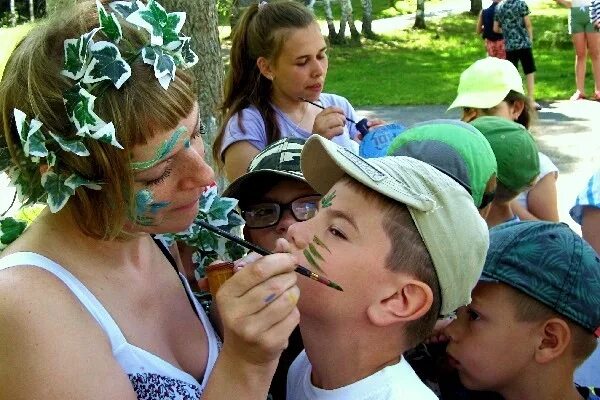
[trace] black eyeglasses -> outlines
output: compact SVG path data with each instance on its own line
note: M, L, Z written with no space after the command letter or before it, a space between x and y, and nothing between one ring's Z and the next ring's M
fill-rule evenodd
M290 210L292 214L297 221L305 221L313 217L316 213L321 196L316 195L304 196L296 199L289 203L283 204L272 202L261 203L247 206L241 213L246 222L246 226L250 228L264 228L276 225L280 220L284 210Z

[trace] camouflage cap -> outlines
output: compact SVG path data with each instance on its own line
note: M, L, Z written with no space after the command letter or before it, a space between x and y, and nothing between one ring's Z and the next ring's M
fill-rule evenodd
M277 177L285 177L298 180L306 183L300 167L300 156L306 139L296 138L283 138L269 145L253 158L247 170L247 173L239 177L228 186L223 193L223 197L230 197L241 200L244 195L254 188L258 182L264 182Z
M501 282L525 293L600 337L600 260L593 248L565 224L540 221L525 221L498 225L490 230L490 245L480 282Z

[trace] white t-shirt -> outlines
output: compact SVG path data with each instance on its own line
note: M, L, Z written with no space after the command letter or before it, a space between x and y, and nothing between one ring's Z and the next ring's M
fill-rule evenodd
M411 400L433 400L438 398L418 377L412 368L404 358L396 364L387 367L370 376L349 385L333 390L326 390L315 387L311 382L311 374L312 368L305 351L301 352L292 364L288 372L287 387L287 400L398 400L402 399Z
M538 152L540 171L540 173L535 181L538 182L547 175L551 173L556 173L558 176L558 169L557 167L548 156L540 152ZM529 211L527 200L530 189L520 193L516 199L520 205Z

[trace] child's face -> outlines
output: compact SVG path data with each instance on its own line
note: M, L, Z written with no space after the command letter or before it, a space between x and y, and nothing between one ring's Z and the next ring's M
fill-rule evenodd
M318 100L324 85L328 67L328 61L326 52L327 46L317 24L312 24L307 27L292 30L284 44L276 60L270 63L273 86L273 102L298 101L299 97L314 101Z
M390 241L383 229L381 211L361 195L352 190L346 183L338 182L321 200L317 214L310 220L293 224L288 230L288 237L292 252L297 258L299 263L317 273L323 275L341 285L344 291L337 291L304 277L298 277L298 285L301 289L302 293L298 306L303 315L331 322L338 319L364 318L364 309L382 293L389 290L397 274L385 268L386 259L391 247Z
M527 367L531 364L535 345L532 334L536 323L518 321L509 288L502 284L490 283L479 283L473 291L471 305L459 308L456 319L444 330L449 339L447 350L451 363L458 371L461 381L467 388L477 390L491 390L501 392L507 387L511 387L523 377Z

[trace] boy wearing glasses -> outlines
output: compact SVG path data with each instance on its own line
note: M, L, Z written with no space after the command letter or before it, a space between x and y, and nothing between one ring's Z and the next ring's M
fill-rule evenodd
M244 237L251 242L271 251L275 249L275 243L278 238L284 238L288 227L295 222L304 221L313 216L321 197L305 180L300 169L300 156L305 140L297 138L284 138L273 143L260 152L251 162L246 173L231 183L224 192L223 196L238 199L242 217L245 219Z
M273 143L256 155L249 165L247 173L234 181L224 191L223 196L239 199L238 204L245 222L244 237L249 241L271 251L275 249L277 239L285 237L289 226L298 221L305 221L314 215L321 197L305 180L300 169L300 156L305 140L298 138L284 138ZM286 399L286 378L290 364L304 348L299 329L295 328L290 337L288 347L282 354L270 388L270 393L274 399Z

